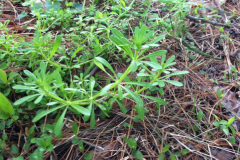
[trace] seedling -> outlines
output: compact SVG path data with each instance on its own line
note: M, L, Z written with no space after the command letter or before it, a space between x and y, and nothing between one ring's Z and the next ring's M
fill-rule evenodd
M217 121L214 121L213 124L215 127L220 128L220 131L226 133L224 134L229 135L229 129L231 130L233 135L235 134L235 129L230 125L234 122L235 118L235 117L230 118L228 121L224 120L222 120L220 121L216 115L214 115ZM232 137L231 139L233 139Z
M128 139L127 137L123 137L123 139L132 150L131 155L132 153L132 156L136 157L138 159L142 159L143 157L142 153L141 152L136 150L137 148L137 144L136 140L132 137Z

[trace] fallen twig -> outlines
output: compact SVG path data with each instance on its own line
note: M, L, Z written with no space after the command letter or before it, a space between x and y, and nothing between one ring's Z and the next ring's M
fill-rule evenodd
M28 69L28 66L23 66L25 67L15 68L11 68L3 70L3 71L7 73L7 72L11 72L20 71L26 69Z
M209 23L216 26L223 26L231 28L230 27L230 26L225 24L216 22L214 21L210 21L203 18L196 17L188 15L185 17L187 18L194 21L201 23L202 22Z
M187 41L181 40L181 41L177 38L173 36L168 34L170 37L174 39L178 42L182 44L189 49L201 55L211 58L218 60L224 61L222 60L225 60L220 58L214 57L201 51L196 48L193 47L186 42Z

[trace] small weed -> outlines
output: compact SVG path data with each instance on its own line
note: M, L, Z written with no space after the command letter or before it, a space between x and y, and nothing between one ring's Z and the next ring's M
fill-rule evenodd
M15 0L10 3L6 1L1 13L7 14L11 13L4 10L6 4L9 8L14 3L14 21L14 31L11 27L13 21L7 20L0 24L0 96L0 160L10 156L14 160L22 160L27 158L31 160L51 158L55 155L69 158L75 155L56 153L59 149L56 143L60 142L66 146L72 145L70 151L77 151L80 158L88 160L100 158L98 151L104 149L104 157L111 157L120 145L124 146L124 153L120 151L122 160L127 157L141 159L148 153L160 160L185 158L186 154L195 154L194 149L190 147L188 137L193 136L191 143L202 141L202 145L196 153L212 151L203 147L206 142L215 140L209 129L223 134L232 145L237 143L237 132L233 127L237 120L233 117L227 121L215 115L214 128L209 124L212 117L207 106L214 101L202 88L206 88L210 91L204 78L208 77L209 62L204 63L206 59L195 53L218 60L208 47L211 43L211 48L217 49L214 44L220 45L229 42L234 47L237 40L233 38L232 34L224 25L213 29L201 21L185 22L191 13L197 18L203 17L203 20L219 19L223 17L217 14L201 15L207 11L203 4L190 2L183 0L158 0L158 2L121 0L117 1L109 0L101 1L95 0L82 2L57 0L47 0L43 3L39 1L29 0L22 1ZM230 66L231 74L223 73L223 84L220 77L210 76L211 85L218 87L216 94L218 99L223 101L220 106L227 108L227 104L223 104L226 92L219 89L224 85L238 79L238 67ZM207 35L210 29L211 33L219 32L218 38L209 43L201 44L202 40L196 38L196 33L206 32ZM115 135L106 135L108 139L100 140L100 136L104 131ZM237 9L232 9L231 18L236 17L238 13ZM31 35L25 39L18 35ZM110 119L114 122L114 126L110 126ZM27 20L34 17L32 24ZM147 147L155 147L153 152ZM176 138L178 146L173 144ZM17 134L19 139L13 141ZM211 72L217 71L213 67ZM199 83L205 87L198 87ZM214 107L210 111L216 111ZM185 76L190 72L189 76Z

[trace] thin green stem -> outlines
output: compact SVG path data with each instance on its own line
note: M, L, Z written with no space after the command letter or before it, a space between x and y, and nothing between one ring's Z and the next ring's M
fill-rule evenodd
M163 69L160 71L159 72L155 77L150 83L152 84L157 81L163 70ZM136 93L138 94L142 92L147 89L149 88L147 87L143 87L143 88L135 92Z
M51 64L56 67L60 66L65 69L69 69L69 67L62 65L56 64L58 63L53 62L43 54L42 50L39 49L40 53L45 60Z
M124 10L126 11L119 15L119 17L115 20L116 21L109 26L112 27L112 25L116 24L117 21L129 11L132 7L132 6L136 0L133 0L129 6L128 5L128 9Z
M81 105L85 105L90 104L90 101L93 100L97 99L100 95L101 93L101 91L100 91L94 96L90 98L92 99L87 98L89 99L85 99L78 101L74 101L70 103L72 104ZM109 89L110 90L112 89L121 83L124 79L129 73L130 71L130 66L132 65L130 65L119 80L114 83ZM96 101L101 101L103 99L108 98L106 97L99 99Z

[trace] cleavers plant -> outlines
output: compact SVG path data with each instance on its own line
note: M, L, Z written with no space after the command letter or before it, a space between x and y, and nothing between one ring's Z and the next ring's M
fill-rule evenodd
M120 108L123 113L127 112L122 100L125 98L129 98L134 100L136 104L135 109L140 120L144 120L144 103L143 98L152 100L161 105L168 105L163 99L140 94L146 90L153 90L157 87L164 87L166 82L177 86L182 86L182 83L170 80L171 75L172 76L187 74L187 71L172 72L176 70L169 68L176 63L172 61L176 58L172 56L166 61L166 51L162 50L146 55L145 52L150 48L154 46L158 46L157 42L164 38L164 34L150 42L149 39L153 37L153 30L147 33L148 27L144 25L140 28L136 27L133 36L132 42L128 41L121 32L116 29L112 29L113 36L109 38L118 48L126 53L131 59L131 63L125 71L124 73L116 73L110 64L104 59L100 57L95 57L94 60L95 65L106 73L112 81L103 88L96 84L96 81L94 77L90 77L86 80L80 83L71 81L69 85L63 81L61 74L66 69L61 66L57 66L54 72L51 73L47 71L51 64L46 63L42 61L38 69L33 72L26 70L24 72L29 78L27 81L20 85L16 85L12 88L22 91L26 91L29 95L18 100L13 105L22 105L28 101L31 101L42 106L50 106L48 110L47 107L43 107L41 112L37 114L32 122L36 122L45 116L58 110L59 115L55 122L54 133L57 137L61 137L61 132L65 115L68 110L72 111L80 116L83 115L84 122L90 120L90 125L93 129L95 125L95 107L99 107L104 115L107 117L111 109L111 104L115 101L118 103ZM136 82L129 78L130 73L139 71L136 78ZM159 64L157 57L162 56Z

